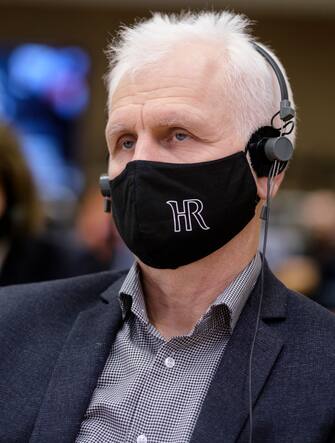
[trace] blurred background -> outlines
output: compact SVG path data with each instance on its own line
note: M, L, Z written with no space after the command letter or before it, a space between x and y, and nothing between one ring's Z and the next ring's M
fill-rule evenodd
M55 236L55 244L65 237L68 245L76 244L85 258L88 272L109 267L119 268L126 267L132 261L110 222L110 216L104 215L97 185L98 176L106 170L106 146L104 136L106 117L106 94L102 78L107 68L104 50L120 23L131 23L138 17L150 16L150 11L178 11L182 9L227 8L247 15L255 21L253 32L262 41L274 49L286 67L295 94L298 116L298 132L296 152L287 174L282 191L273 204L272 224L268 254L270 263L280 277L291 287L311 296L330 309L335 309L335 178L334 172L335 160L334 136L331 131L334 116L335 90L333 83L335 76L335 2L331 0L236 0L232 1L124 0L0 0L0 123L14 128L14 137L23 155L37 191L37 198L42 201L47 227ZM4 262L10 248L7 240L7 246L0 247L0 266ZM47 277L62 277L51 273ZM86 252L92 255L87 261ZM77 255L73 261L78 263Z

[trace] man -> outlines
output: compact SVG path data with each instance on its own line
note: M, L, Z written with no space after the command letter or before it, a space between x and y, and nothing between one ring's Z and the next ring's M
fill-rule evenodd
M335 359L335 318L324 309L285 288L266 267L261 279L261 257L258 251L260 214L267 195L267 178L253 171L244 152L250 138L259 128L282 122L273 116L278 112L280 97L278 83L268 63L255 49L245 29L247 19L224 12L172 17L154 15L152 19L122 31L120 42L111 50L112 64L108 79L109 97L109 115L106 133L110 156L109 175L113 212L119 231L137 258L129 273L107 273L36 285L9 288L1 293L1 409L0 435L3 442L104 442L171 443L248 442L272 442L318 443L335 441L335 390L332 381ZM264 296L250 371L249 360L256 327L261 292ZM274 196L284 176L284 172L274 175L270 191ZM249 400L249 376L251 381L251 406Z

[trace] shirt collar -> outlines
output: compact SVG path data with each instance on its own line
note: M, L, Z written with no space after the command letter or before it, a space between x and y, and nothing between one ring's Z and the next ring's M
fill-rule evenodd
M148 320L140 276L140 269L136 261L135 261L129 271L120 289L119 294L120 305L121 307L123 319L125 319L127 315L131 311L144 322L148 324Z
M230 314L231 322L231 329L233 330L237 322L245 304L257 281L262 265L262 261L259 251L252 260L238 275L219 295L209 308L213 310L213 306L223 305L227 306Z
M262 263L261 257L258 251L254 258L222 292L209 307L203 317L208 317L215 307L220 306L227 307L230 315L230 326L232 332L237 322L245 304L249 296L255 285L260 272ZM119 292L119 298L123 319L132 312L145 323L149 324L140 277L140 270L138 264L134 262L125 279Z

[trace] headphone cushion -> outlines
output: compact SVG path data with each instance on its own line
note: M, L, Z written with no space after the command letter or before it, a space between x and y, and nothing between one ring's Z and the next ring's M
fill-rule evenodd
M265 153L265 149L264 149L266 141L270 138L276 138L280 136L280 132L279 129L274 128L271 126L264 126L255 131L251 136L246 147L245 151L249 153L251 164L253 169L258 177L265 177L269 175L273 162L268 159ZM278 174L284 170L288 162L280 162L280 166L278 172Z

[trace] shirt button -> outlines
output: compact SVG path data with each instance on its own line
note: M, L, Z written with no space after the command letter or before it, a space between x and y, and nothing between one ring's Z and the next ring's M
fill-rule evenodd
M140 434L137 438L136 442L139 443L147 443L147 438L143 433L141 436Z
M175 365L175 361L172 357L168 357L164 360L166 361L164 362L166 367L169 368L173 368Z

